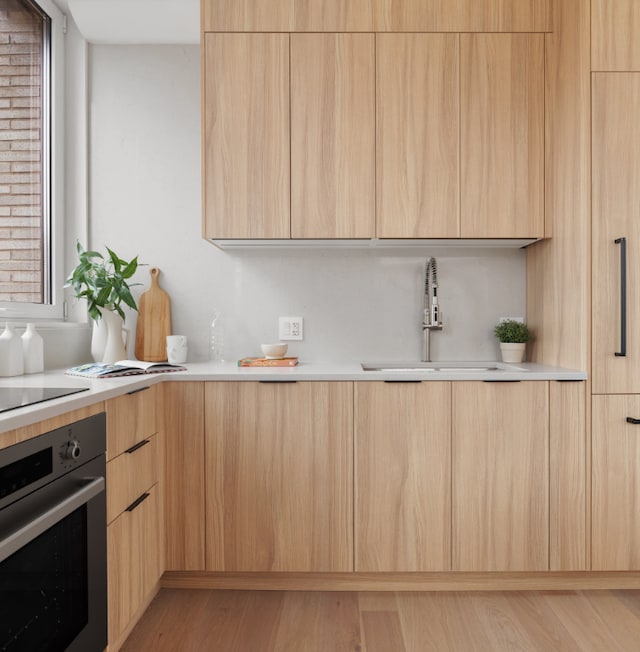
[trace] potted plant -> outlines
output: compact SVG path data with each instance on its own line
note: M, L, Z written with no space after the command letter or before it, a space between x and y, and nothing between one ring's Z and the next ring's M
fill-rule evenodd
M514 363L518 363L523 362L526 344L531 338L531 333L526 324L515 320L504 320L497 324L494 329L494 334L499 339L502 358L503 362Z
M122 259L113 251L107 247L107 256L96 251L86 250L77 242L77 251L79 262L66 280L64 287L72 287L76 298L86 298L89 315L94 321L94 332L92 340L92 354L96 360L111 363L127 357L126 352L129 333L123 326L125 315L122 304L137 311L136 302L131 292L131 287L138 284L129 284L128 280L134 275L138 266L138 256L129 261ZM101 321L103 326L100 330L96 327ZM126 341L123 341L123 330L126 334Z

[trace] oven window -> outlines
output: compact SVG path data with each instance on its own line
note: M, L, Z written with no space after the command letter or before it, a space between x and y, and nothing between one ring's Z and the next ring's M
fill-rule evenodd
M10 652L44 651L51 652L64 651L88 622L87 508L86 504L62 520L0 564L0 650Z

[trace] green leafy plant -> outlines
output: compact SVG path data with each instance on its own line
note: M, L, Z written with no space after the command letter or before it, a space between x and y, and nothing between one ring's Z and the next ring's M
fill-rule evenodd
M107 247L107 257L96 251L86 250L77 241L78 264L66 280L64 287L72 287L77 298L87 298L89 316L98 321L101 317L101 308L115 310L124 320L125 316L121 306L122 303L137 311L137 306L130 288L140 283L128 284L127 280L133 276L138 266L138 256L134 257L131 261L122 260L117 254Z
M526 324L512 320L505 320L495 326L494 331L495 336L503 343L527 343L531 338L531 333Z

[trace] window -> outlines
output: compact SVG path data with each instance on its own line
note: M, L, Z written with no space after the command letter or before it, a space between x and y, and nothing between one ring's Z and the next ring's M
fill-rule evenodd
M52 152L55 99L55 54L61 16L49 0L0 0L0 310L6 311L7 317L61 317L61 307L56 305L55 286L61 283L55 263L57 210L53 202L56 189Z

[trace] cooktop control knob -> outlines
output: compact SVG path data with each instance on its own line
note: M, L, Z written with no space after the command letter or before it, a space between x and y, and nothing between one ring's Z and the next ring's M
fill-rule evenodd
M76 460L80 457L81 449L78 440L70 440L63 449L62 454L63 459L72 460Z

